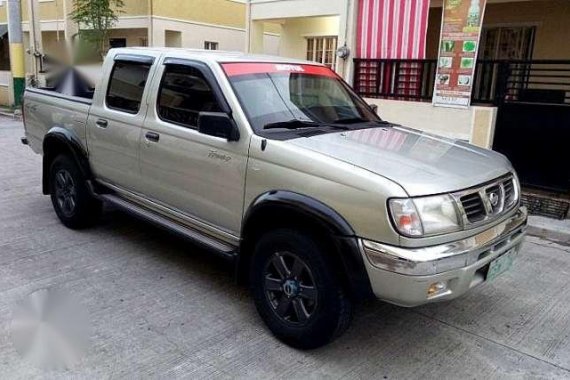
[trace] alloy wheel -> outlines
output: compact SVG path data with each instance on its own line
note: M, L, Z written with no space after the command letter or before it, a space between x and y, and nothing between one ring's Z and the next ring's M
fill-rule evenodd
M77 203L77 192L75 184L71 175L66 169L60 169L56 172L55 179L55 194L58 205L63 214L68 217L72 216L75 211Z
M276 252L271 256L266 265L264 273L264 290L268 300L273 310L279 318L286 322L296 324L306 324L311 318L316 311L318 298L318 292L313 275L308 265L300 258L296 255L290 252Z

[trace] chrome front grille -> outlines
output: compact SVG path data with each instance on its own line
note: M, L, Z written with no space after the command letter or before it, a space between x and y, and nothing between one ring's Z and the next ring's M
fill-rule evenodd
M476 222L485 218L486 214L485 208L482 200L479 193L472 193L459 198L466 217L469 222Z
M458 202L460 210L463 216L463 222L466 226L480 223L499 216L511 209L518 201L518 189L513 176L508 176L486 184L454 194Z
M512 205L516 200L516 190L514 184L513 179L511 179L504 182L505 202L506 206Z

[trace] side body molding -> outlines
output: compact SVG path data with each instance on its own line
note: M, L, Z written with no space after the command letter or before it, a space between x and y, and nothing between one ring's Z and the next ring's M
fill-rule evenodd
M347 221L333 209L320 201L311 197L285 190L273 190L258 196L252 203L245 214L242 225L242 234L245 244L241 252L246 254L252 250L251 242L248 242L248 238L259 225L259 220L271 214L277 218L287 212L302 217L301 222L305 223L310 221L312 225L317 225L327 236L336 248L336 252L331 255L341 273L341 279L347 287L354 299L367 299L373 296L368 275L365 268L362 255L355 232ZM246 265L242 261L241 265Z
M75 161L86 179L92 178L92 174L88 160L88 155L79 138L75 133L61 126L54 126L46 134L43 141L43 165L42 190L44 194L49 194L49 172L51 163L56 156L62 153L69 154Z

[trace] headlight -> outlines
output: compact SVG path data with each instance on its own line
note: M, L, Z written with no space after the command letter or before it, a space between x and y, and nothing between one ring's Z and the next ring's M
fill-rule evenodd
M391 199L389 202L390 213L393 221L398 231L404 235L415 237L439 234L461 230L462 227L458 216L453 198L449 195L437 195L439 196L399 199Z

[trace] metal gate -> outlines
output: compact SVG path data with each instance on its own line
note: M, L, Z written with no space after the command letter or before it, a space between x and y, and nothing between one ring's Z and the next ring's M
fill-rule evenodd
M518 173L523 186L570 194L570 61L501 61L498 65L495 87L495 103L498 109L493 149L504 154L510 159Z

